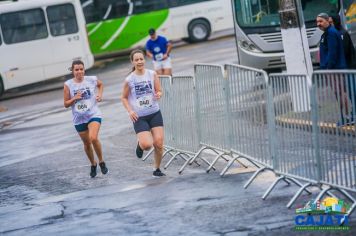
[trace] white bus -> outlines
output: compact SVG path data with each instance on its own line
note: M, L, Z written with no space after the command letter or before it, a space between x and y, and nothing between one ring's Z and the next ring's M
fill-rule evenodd
M88 43L85 25L85 20L79 0L22 0L15 2L8 1L0 3L0 95L6 90L41 81L62 76L70 73L68 70L73 59L82 59L87 69L94 65L94 58Z
M155 28L158 34L161 34L171 40L185 39L191 42L197 42L207 40L211 33L228 29L233 29L233 22L232 15L231 0L145 0L81 0L82 5L87 24L90 46L93 53L97 56L121 52L144 46L148 37L148 29Z
M234 14L235 30L238 53L239 64L262 69L284 68L285 66L283 47L280 25L279 11L279 0L232 0ZM316 23L316 17L319 13L324 12L330 15L337 15L340 10L340 0L300 0L302 5L304 16L308 40L313 64L319 63L318 51L319 51L318 45L321 37L322 31L317 28Z

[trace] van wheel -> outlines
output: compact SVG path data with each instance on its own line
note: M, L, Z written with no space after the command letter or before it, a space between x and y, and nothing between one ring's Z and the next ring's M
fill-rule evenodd
M206 20L200 19L196 19L198 20L193 20L189 25L188 27L189 41L193 43L196 42L206 41L210 35L211 31L210 24Z

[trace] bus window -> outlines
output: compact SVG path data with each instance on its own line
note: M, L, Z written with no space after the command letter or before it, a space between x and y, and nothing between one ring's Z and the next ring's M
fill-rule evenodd
M163 9L168 8L168 6L167 1L163 0L137 0L135 1L134 2L134 14L138 14L147 12L159 10Z
M2 38L0 34L0 46L2 43Z
M48 37L48 33L45 20L44 12L40 9L32 9L30 10L22 11L6 13L2 14L0 18L0 23L2 27L3 39L6 44L12 44L27 41L41 39Z
M93 17L95 19L103 20L116 18L125 17L128 15L129 8L129 4L127 0L94 0Z
M97 22L101 20L100 17L99 11L95 5L91 2L88 3L87 0L81 0L83 12L86 20L87 25L88 24L93 22Z
M59 5L51 6L47 8L47 15L49 23L50 31L53 36L57 36L76 33L78 32L78 25L76 19L75 11L73 5L71 4L62 4L64 5Z
M236 18L240 27L257 27L276 26L280 26L279 11L279 0L235 0ZM325 12L331 15L336 15L338 12L338 7L334 0L312 0L314 1L306 0L302 0L302 5L304 16L305 21L310 22L315 25L315 19L317 14L321 12Z

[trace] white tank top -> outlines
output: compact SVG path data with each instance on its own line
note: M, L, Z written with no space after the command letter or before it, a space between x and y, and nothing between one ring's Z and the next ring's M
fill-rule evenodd
M154 85L154 74L155 72L151 70L145 69L144 75L136 75L133 71L125 80L128 84L130 91L129 95L128 100L130 106L137 114L140 117L149 115L159 111L159 106L157 101L154 97L155 90Z
M97 76L84 76L82 83L77 83L72 79L66 81L65 84L69 88L70 92L70 98L74 97L77 92L80 91L82 92L82 98L74 103L71 107L72 108L73 120L74 125L86 123L91 119L95 117L97 118L101 118L101 112L98 107L96 99L97 85Z

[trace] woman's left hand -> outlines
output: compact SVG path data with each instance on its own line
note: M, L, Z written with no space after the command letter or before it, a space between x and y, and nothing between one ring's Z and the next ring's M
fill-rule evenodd
M161 98L162 94L163 93L159 91L155 93L155 99L158 100Z
M102 100L102 96L101 95L97 95L96 97L96 101L99 102L103 101Z

